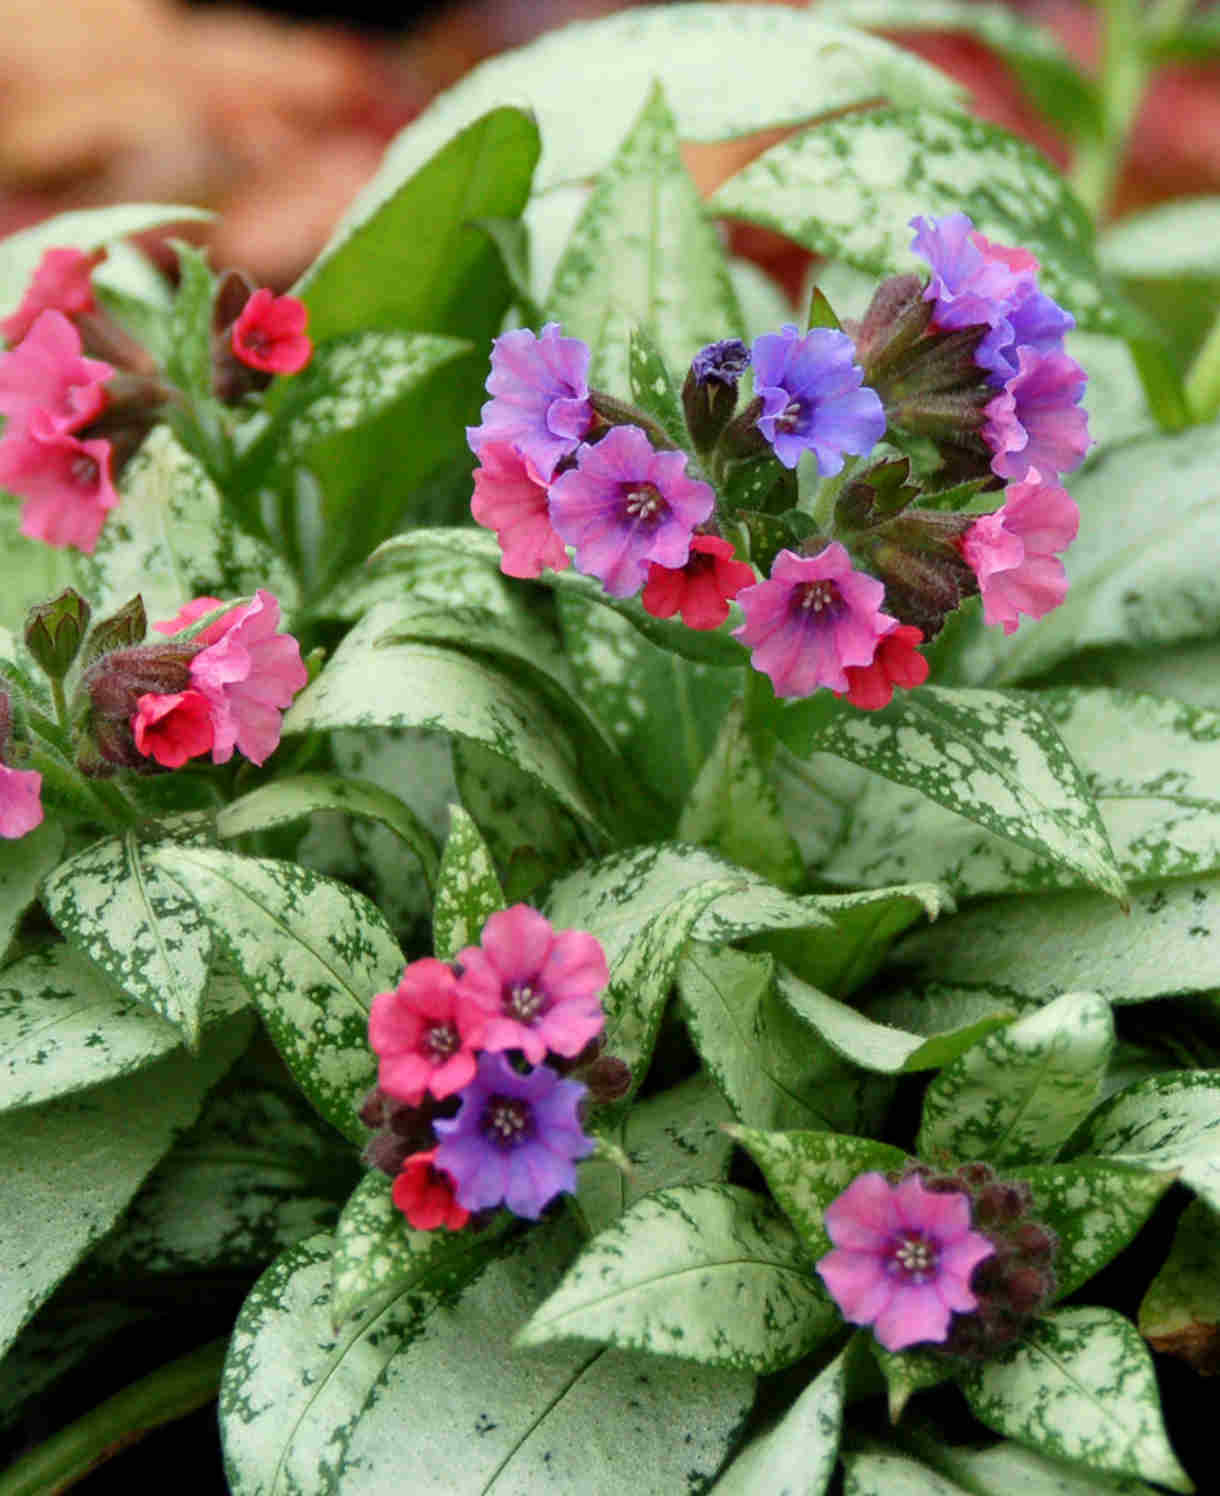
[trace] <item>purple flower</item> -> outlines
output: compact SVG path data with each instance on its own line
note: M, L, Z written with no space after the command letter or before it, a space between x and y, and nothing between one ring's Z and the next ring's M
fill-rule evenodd
M599 577L611 596L631 596L646 583L651 562L670 568L686 566L694 527L710 518L716 499L709 485L686 476L687 453L678 451L655 452L641 428L616 425L595 445L580 446L576 467L565 471L552 483L549 494L550 523L561 538L576 548L576 567L583 572Z
M1023 347L1018 352L1019 370L985 409L984 439L993 452L991 471L1008 480L1028 480L1033 469L1046 482L1052 482L1061 474L1077 468L1090 445L1086 413L1079 405L1088 378L1078 364L1064 353L1041 354Z
M438 1119L432 1125L442 1140L435 1153L434 1166L453 1177L458 1204L471 1212L505 1205L517 1215L536 1220L555 1196L576 1187L575 1161L593 1151L594 1141L583 1133L577 1110L587 1088L542 1064L525 1075L514 1070L503 1053L480 1055L475 1078L461 1093L462 1105L454 1119Z
M481 408L482 425L466 429L470 448L479 456L487 442L498 442L517 447L522 457L536 469L541 482L549 481L561 459L575 451L592 424L593 412L588 396L589 348L582 340L562 337L558 323L547 323L539 336L526 328L511 331L494 340L486 389L494 397Z
M756 396L763 400L763 411L756 423L784 467L795 468L804 449L814 452L820 477L837 474L843 468L843 453L866 455L885 433L887 419L876 391L862 386L863 370L855 363L855 346L845 333L825 328L814 329L801 338L791 323L779 332L759 337L752 346Z
M952 1314L974 1311L980 1304L969 1283L975 1267L997 1251L988 1236L971 1229L971 1197L963 1192L928 1191L918 1175L910 1175L892 1187L881 1172L863 1173L825 1209L824 1223L835 1248L817 1262L817 1270L847 1321L872 1326L877 1339L888 1351L899 1351L917 1343L946 1341Z
M896 627L896 620L880 611L885 589L880 580L852 569L850 555L839 542L831 542L816 557L802 557L786 549L778 553L769 580L744 589L736 595L746 615L746 623L732 633L752 649L752 665L770 677L777 696L805 696L821 685L843 694L851 689L845 667L872 665L879 640Z
M740 339L726 339L707 345L694 355L691 365L691 372L697 385L701 386L709 382L725 385L735 390L742 375L751 362L750 351Z

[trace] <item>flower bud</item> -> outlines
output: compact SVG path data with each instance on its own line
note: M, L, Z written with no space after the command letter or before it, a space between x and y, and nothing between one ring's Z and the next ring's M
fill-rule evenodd
M69 587L52 600L35 605L28 611L25 629L25 643L41 668L51 679L62 680L75 660L91 618L91 609L83 597Z
M750 351L739 339L728 339L708 345L695 355L683 385L682 398L686 423L697 452L706 452L713 447L736 409L739 380L750 362Z
M98 657L83 673L73 702L73 717L78 736L77 766L86 774L94 773L98 756L105 764L151 772L158 766L136 748L131 723L143 694L166 695L186 691L190 684L189 664L200 646L172 641L115 650Z
M886 585L886 609L903 623L919 627L926 640L935 637L948 617L964 600L978 592L978 578L961 553L959 540L974 522L976 516L909 507L896 516L850 538L852 549Z
M923 298L924 283L916 274L889 277L878 288L863 319L855 330L849 323L848 331L853 332L858 363L864 369L864 382L881 393L878 383L900 359L926 335L934 307Z
M104 654L142 643L147 633L147 620L142 597L138 594L113 614L97 623L87 639L80 661L83 669Z
M622 1099L630 1090L632 1079L631 1069L621 1058L611 1055L600 1055L582 1076L588 1088L591 1102L602 1104L608 1104Z

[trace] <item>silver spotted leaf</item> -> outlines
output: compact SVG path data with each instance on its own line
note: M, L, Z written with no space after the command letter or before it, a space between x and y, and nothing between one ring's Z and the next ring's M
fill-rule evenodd
M453 960L462 948L479 943L484 924L490 915L505 908L505 901L491 856L475 823L461 806L450 806L450 833L441 858L433 914L434 955L441 960Z

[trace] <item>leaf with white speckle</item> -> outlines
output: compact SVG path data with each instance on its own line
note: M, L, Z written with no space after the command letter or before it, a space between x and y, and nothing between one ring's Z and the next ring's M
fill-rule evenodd
M490 915L505 908L505 901L490 854L475 823L460 805L452 805L450 809L450 833L441 858L433 916L434 953L439 960L453 960L463 947L479 944L484 924Z
M1026 1496L1155 1496L1155 1492L1142 1481L1131 1478L1103 1476L1097 1472L1051 1459L1015 1443L1005 1441L984 1449L941 1445L935 1454L942 1467L961 1479L973 1496L1013 1496L1014 1491Z
M1203 1374L1213 1374L1220 1366L1220 1254L1217 1243L1217 1217L1213 1209L1201 1199L1191 1203L1179 1219L1170 1254L1149 1286L1139 1308L1138 1321L1140 1332L1155 1350L1180 1357Z
M845 1479L844 1496L970 1496L964 1488L910 1456L893 1451L871 1450L852 1450L844 1455Z

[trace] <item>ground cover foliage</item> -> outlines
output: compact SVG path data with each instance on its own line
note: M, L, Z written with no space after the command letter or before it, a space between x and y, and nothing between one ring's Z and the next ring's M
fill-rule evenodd
M1215 564L1220 341L1186 371L1140 302L1142 284L1216 270L1151 223L1100 237L1093 224L1121 133L1109 74L1094 85L1014 16L978 8L984 35L1074 123L1084 164L1070 183L1028 146L967 116L955 84L866 31L910 14L904 5L810 13L700 4L642 9L559 32L478 68L411 125L299 286L315 348L307 368L234 405L214 393L216 271L187 249L173 293L121 238L183 213L161 206L85 211L0 244L0 313L15 310L46 247L111 251L94 276L105 310L153 350L189 398L144 438L90 554L19 534L17 500L2 501L0 673L14 702L12 761L41 771L42 823L0 844L0 1416L15 1456L0 1496L61 1490L121 1440L216 1398L226 1479L233 1496L679 1492L982 1496L1193 1489L1207 1474L1164 1396L1220 1365L1220 571ZM909 219L958 212L990 239L1037 255L1043 288L1072 313L1095 443L1065 484L1081 510L1062 606L1006 635L968 598L928 648L930 680L869 712L832 690L777 695L726 626L696 631L572 570L505 576L495 537L470 525L471 451L494 336L554 321L592 348L591 381L681 447L685 371L704 344L860 317L880 277L912 272ZM604 948L606 1045L631 1077L589 1120L598 1148L537 1223L501 1214L454 1232L408 1226L385 1172L366 1166L370 1006L420 957L451 961L498 911L524 902ZM231 603L273 593L308 668L273 753L159 773L83 774L26 628L27 609L68 586L111 619L139 593L148 620L169 619L196 596ZM972 1164L976 1223L995 1179L1011 1182L1053 1262L1037 1306L1006 1339L889 1348L848 1321L821 1275L837 1201L863 1176L944 1180ZM739 552L760 564L807 534L818 485L773 467L744 475ZM825 293L798 309L726 250L716 216L769 227L826 259ZM779 125L798 127L701 202L678 142L734 139ZM107 1402L107 1348L150 1320L166 1349L146 1378ZM94 1412L44 1424L60 1387L92 1367ZM616 106L590 115L581 64L593 55ZM217 1305L211 1345L175 1330L198 1303Z

